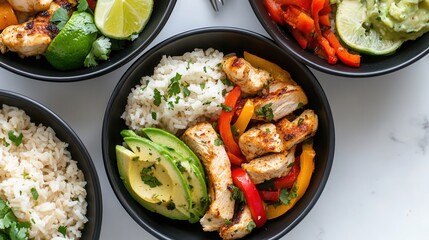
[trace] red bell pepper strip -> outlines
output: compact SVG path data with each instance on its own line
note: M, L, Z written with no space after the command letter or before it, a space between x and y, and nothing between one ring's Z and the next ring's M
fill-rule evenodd
M292 27L300 31L305 34L313 32L315 28L315 23L313 19L305 12L299 8L293 5L289 5L286 9L283 15L283 17L284 21Z
M323 15L319 15L319 24L325 26L329 27L331 26L331 22L330 19L329 14L325 14Z
M222 111L218 120L219 132L227 152L231 152L234 155L238 157L242 155L241 151L238 145L235 141L231 128L231 121L234 114L234 109L239 98L241 94L241 90L239 86L237 86L232 89L225 98L225 108ZM230 111L226 111L226 107L232 110Z
M321 35L317 37L318 42L322 48L325 53L328 63L332 64L336 64L338 59L335 53L336 53L334 48L332 48L329 42L326 38Z
M280 189L275 189L277 190L258 190L260 196L263 201L277 202L279 200L280 196Z
M289 188L287 189L289 189L293 187L293 185L297 179L298 176L300 171L299 162L299 157L297 157L292 168L289 173L285 176L278 178L277 177L274 181L274 185L275 189Z
M245 197L252 216L252 218L258 228L263 226L266 221L266 215L264 206L261 198L256 187L251 180L248 175L246 171L241 168L237 167L232 169L232 177L234 185L241 189Z
M227 154L229 159L231 163L232 164L238 166L239 166L243 163L245 162L244 157L241 156L239 157L235 155L228 151L227 150Z
M277 3L276 0L264 0L264 4L272 20L281 25L285 24L284 23L282 16L283 11L280 4Z
M332 10L331 5L329 0L325 0L325 2L324 7L320 10L319 15L325 15L331 13Z
M304 10L309 13L310 12L311 0L275 0L278 4L283 5L294 5L299 7L303 9Z
M360 55L356 54L352 54L347 51L341 44L335 35L331 30L327 30L323 32L324 36L333 48L335 50L336 54L340 60L342 62L346 65L354 67L359 67L360 65Z
M311 15L314 21L314 25L316 33L317 33L317 37L322 35L321 32L319 22L319 12L324 8L325 2L327 0L312 0L311 5Z
M299 45L302 49L306 49L308 44L308 40L305 37L303 33L298 30L291 27L288 27L288 28L292 35L298 43Z

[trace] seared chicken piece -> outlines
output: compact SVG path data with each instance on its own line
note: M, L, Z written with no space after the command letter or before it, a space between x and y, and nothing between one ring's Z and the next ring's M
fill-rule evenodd
M308 99L304 92L300 86L288 84L284 82L277 81L269 84L268 91L264 91L262 96L254 99L255 112L252 118L258 120L272 120L276 121L288 115L297 109L308 103Z
M297 144L314 135L318 127L318 118L316 114L315 114L313 110L305 110L302 114L297 117L291 122L286 118L281 120L276 124L278 133L281 135L284 142L284 148L288 149Z
M267 123L252 128L243 133L239 138L238 143L243 154L246 158L249 161L255 158L266 154L267 153L279 153L285 150L282 138L277 132L276 126L271 123Z
M291 151L287 151L280 153L267 155L259 158L254 159L248 163L241 164L241 166L248 174L250 178L254 184L258 184L270 179L284 176L290 172L291 166L295 159L295 147L289 150Z
M76 5L76 0L56 0L50 4L49 10L40 12L32 19L26 22L16 25L12 25L4 29L0 34L0 51L4 53L9 50L9 51L16 52L22 57L37 56L43 54L46 50L54 37L58 34L59 30L55 25L50 22L51 17L55 11L60 7L62 7L71 12L72 7Z
M200 123L187 129L182 136L182 140L192 149L202 162L206 171L208 178L209 195L211 202L208 210L200 220L202 226L204 231L215 231L224 226L226 220L231 220L234 214L234 206L235 202L232 198L232 194L228 189L228 185L232 185L231 168L230 162L226 152L224 146L215 144L215 142L218 138L217 134L210 123Z
M10 4L14 10L28 13L44 11L44 10L48 10L52 1L53 0L7 0Z
M252 216L249 207L246 205L244 205L237 214L234 218L231 224L227 225L224 226L219 229L219 234L222 239L238 239L243 237L250 233L249 228L248 227L251 222L253 222Z
M253 67L251 64L242 58L234 56L223 58L222 64L222 68L229 80L240 86L242 92L250 94L255 94L261 91L265 85L267 85L272 78L270 74L267 71Z

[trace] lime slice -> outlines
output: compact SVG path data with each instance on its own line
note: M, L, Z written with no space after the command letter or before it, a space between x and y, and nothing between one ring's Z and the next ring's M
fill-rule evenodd
M98 31L94 23L94 20L91 14L84 12L74 12L73 14L59 33L50 44L45 54L47 61L54 67L61 70L67 70L76 69L82 67L84 62L85 58L91 50L92 44L96 39Z
M134 34L141 32L150 18L153 8L153 0L98 0L97 3L94 15L96 25L102 34L113 39L129 39Z
M351 0L343 0L337 4L336 19L336 29L342 41L350 48L363 53L374 55L383 55L392 53L401 46L404 40L390 40L385 38L375 29L373 27L367 15L367 10L365 1Z

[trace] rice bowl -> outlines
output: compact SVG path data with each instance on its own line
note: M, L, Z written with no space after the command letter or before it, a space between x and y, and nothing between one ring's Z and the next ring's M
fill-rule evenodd
M31 224L28 235L30 239L62 239L66 238L77 239L81 237L84 224L89 220L86 216L87 210L87 192L85 188L87 183L84 178L83 172L78 168L77 161L73 160L71 154L67 149L68 144L58 139L53 129L40 124L36 125L23 110L3 104L0 113L0 154L1 158L0 165L0 198L9 203L19 221L27 222ZM17 136L21 141L17 142L11 135Z

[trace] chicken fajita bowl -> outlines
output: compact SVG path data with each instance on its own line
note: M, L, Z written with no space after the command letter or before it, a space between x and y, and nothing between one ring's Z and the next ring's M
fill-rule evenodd
M210 239L276 239L290 231L313 207L324 188L332 165L334 149L334 126L329 104L321 87L311 72L268 39L253 32L232 28L204 28L183 33L166 40L150 50L128 69L116 87L107 106L103 123L102 143L105 168L113 190L124 208L137 223L154 236L163 239L183 238Z

